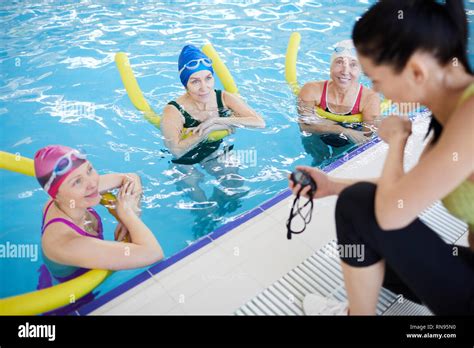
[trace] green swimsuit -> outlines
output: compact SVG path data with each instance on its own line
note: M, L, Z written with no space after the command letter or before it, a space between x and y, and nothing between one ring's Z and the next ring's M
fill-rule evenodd
M186 153L178 159L173 159L172 162L177 164L181 164L190 165L198 163L218 149L223 140L213 141L209 141L206 139L201 142ZM197 127L201 122L201 121L194 119L189 113L184 110L184 108L175 101L172 101L167 104L172 105L178 109L183 116L185 120L184 127L186 128ZM230 117L230 110L224 108L222 97L222 90L215 90L217 102L218 110L219 117Z
M462 220L468 224L470 233L474 233L474 181L466 180L445 197L442 200L444 206L449 210L451 214ZM461 98L458 105L467 100L470 96L474 95L474 82L466 89Z

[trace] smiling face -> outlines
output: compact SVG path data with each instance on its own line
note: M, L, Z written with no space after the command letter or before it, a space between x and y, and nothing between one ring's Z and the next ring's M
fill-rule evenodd
M68 205L73 201L76 208L88 208L99 204L101 198L98 190L99 184L99 176L88 160L71 173L60 186L56 198L59 202Z
M353 84L358 84L360 75L360 67L359 63L356 59L349 57L338 57L332 62L330 70L330 76L333 82L339 86L345 88Z
M187 86L187 91L191 98L198 102L203 103L207 103L210 99L211 93L214 88L215 82L214 78L211 72L207 70L201 70L191 75L188 81Z

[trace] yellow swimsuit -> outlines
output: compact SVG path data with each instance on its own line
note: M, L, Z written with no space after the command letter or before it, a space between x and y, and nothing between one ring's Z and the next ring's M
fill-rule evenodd
M445 197L442 200L444 206L448 209L450 213L468 224L470 233L472 233L471 238L474 238L474 181L466 180ZM466 89L460 99L458 106L474 94L474 83L471 83Z

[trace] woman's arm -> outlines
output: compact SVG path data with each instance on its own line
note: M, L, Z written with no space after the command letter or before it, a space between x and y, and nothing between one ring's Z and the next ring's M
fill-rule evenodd
M131 211L129 217L120 219L128 229L131 242L129 243L106 241L77 235L77 233L71 230L68 226L61 224L55 224L49 227L43 240L43 248L48 258L58 263L91 269L103 269L114 270L129 269L141 267L151 264L160 260L164 257L161 247L152 233L144 223Z
M43 245L46 255L54 261L64 264L93 269L106 269L115 270L141 267L157 261L163 258L163 252L160 245L151 231L134 212L133 207L138 194L134 187L135 183L129 180L121 189L117 198L117 212L121 222L128 230L131 238L130 243L112 242L77 235L71 228L66 225L57 223L51 226L44 232Z
M73 231L63 231L59 233L55 233L54 240L52 239L43 241L43 248L48 258L61 264L69 265L91 269L101 269L114 270L131 269L146 266L163 259L163 251L155 246L141 245L135 242L131 243L127 243L101 240L94 238L79 236ZM52 228L50 232L55 232Z
M357 180L353 179L341 179L328 176L327 174L319 169L311 167L303 166L297 166L296 169L303 171L310 175L314 181L317 185L316 195L312 198L320 198L333 195L339 195L342 190L347 187L358 182L364 181L365 182L371 182L376 183L378 179L377 178L369 179L361 179ZM303 196L308 197L307 193L311 190L309 185L300 192L301 187L299 184L295 186L290 175L288 176L289 182L289 186L292 190L295 195L299 193Z
M330 120L325 119L321 119L321 122L308 124L306 123L300 122L300 129L307 132L311 133L322 134L329 134L327 133L336 134L342 134L350 141L355 144L361 144L367 141L368 137L372 134L365 131L361 131L354 129L347 128L340 126L337 122Z
M317 122L305 122L301 120L298 122L301 130L311 133L330 133L339 134L343 132L348 129L341 126L336 122L331 120L322 118L318 116L313 117L318 118Z
M234 116L226 117L213 117L203 122L193 129L194 134L201 136L204 134L215 130L224 129L228 130L232 132L234 127L240 127L263 128L265 127L265 122L261 116L257 114L254 110L247 106L244 101L237 96L223 91L222 93L225 106L232 111Z
M320 96L322 92L322 88L323 82L307 82L301 89L298 95L297 100L297 107L299 115L304 116L315 116L315 109L316 105L319 105L320 101Z
M139 175L134 173L115 173L111 174L107 174L99 176L99 192L102 193L112 190L112 189L121 187L125 182L129 181L133 181L135 185L134 186L135 192L137 197L136 202L134 209L135 213L139 216L141 216L141 204L142 192L143 192L141 180ZM110 202L111 207L116 203Z
M223 117L213 118L214 123L229 126L246 127L261 128L265 128L265 122L262 116L258 114L243 101L239 96L223 91L222 93L223 101L226 107L233 111L234 116L228 117Z
M376 184L378 183L379 178L375 178L355 179L350 179L338 178L330 176L329 179L330 183L331 191L333 195L339 195L341 191L345 189L346 187L350 186L359 182L370 182Z
M183 127L183 122L182 117L178 111L172 105L168 105L164 108L163 115L160 127L164 137L165 144L170 151L175 157L179 158L203 140L208 135L199 135L196 133L192 133L184 139L182 139Z
M456 110L447 123L439 140L421 160L417 165L408 172L404 174L403 165L403 153L406 142L404 135L403 127L392 127L393 131L387 126L385 134L379 134L389 144L389 150L378 185L375 200L375 214L380 227L387 230L402 228L408 225L425 209L434 202L446 196L471 175L474 170L473 144L474 97L472 97ZM403 120L393 116L383 120L379 132L383 132L382 127L387 120L395 126Z
M367 139L363 131L360 131L343 127L337 122L321 117L316 113L315 108L319 101L318 95L321 95L322 82L311 82L304 85L298 96L297 105L299 117L299 124L302 131L319 134L325 134L329 133L334 134L343 134L351 141L356 144L364 143Z
M101 193L109 191L116 188L121 187L125 180L131 180L135 181L136 186L134 187L141 192L142 188L140 179L138 175L134 173L113 173L109 174L100 175L99 180L99 192Z
M108 174L100 175L99 180L99 192L101 193L106 192L119 187L122 185L123 179L125 174L121 173L115 173L111 174Z

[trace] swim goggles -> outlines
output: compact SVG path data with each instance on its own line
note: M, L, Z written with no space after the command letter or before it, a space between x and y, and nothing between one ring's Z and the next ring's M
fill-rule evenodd
M347 47L339 46L334 48L334 52L339 53L346 51L348 51L350 54L355 55L357 54L355 47Z
M57 161L54 167L52 174L47 182L44 187L44 191L48 192L52 184L57 177L65 174L72 168L73 164L72 156L74 155L76 158L84 160L86 159L86 154L81 153L77 150L72 150L60 157Z
M199 66L200 63L208 67L211 67L213 63L211 59L209 58L199 58L201 59L196 59L192 60L187 63L179 70L179 74L180 74L185 70L183 69L194 70Z

